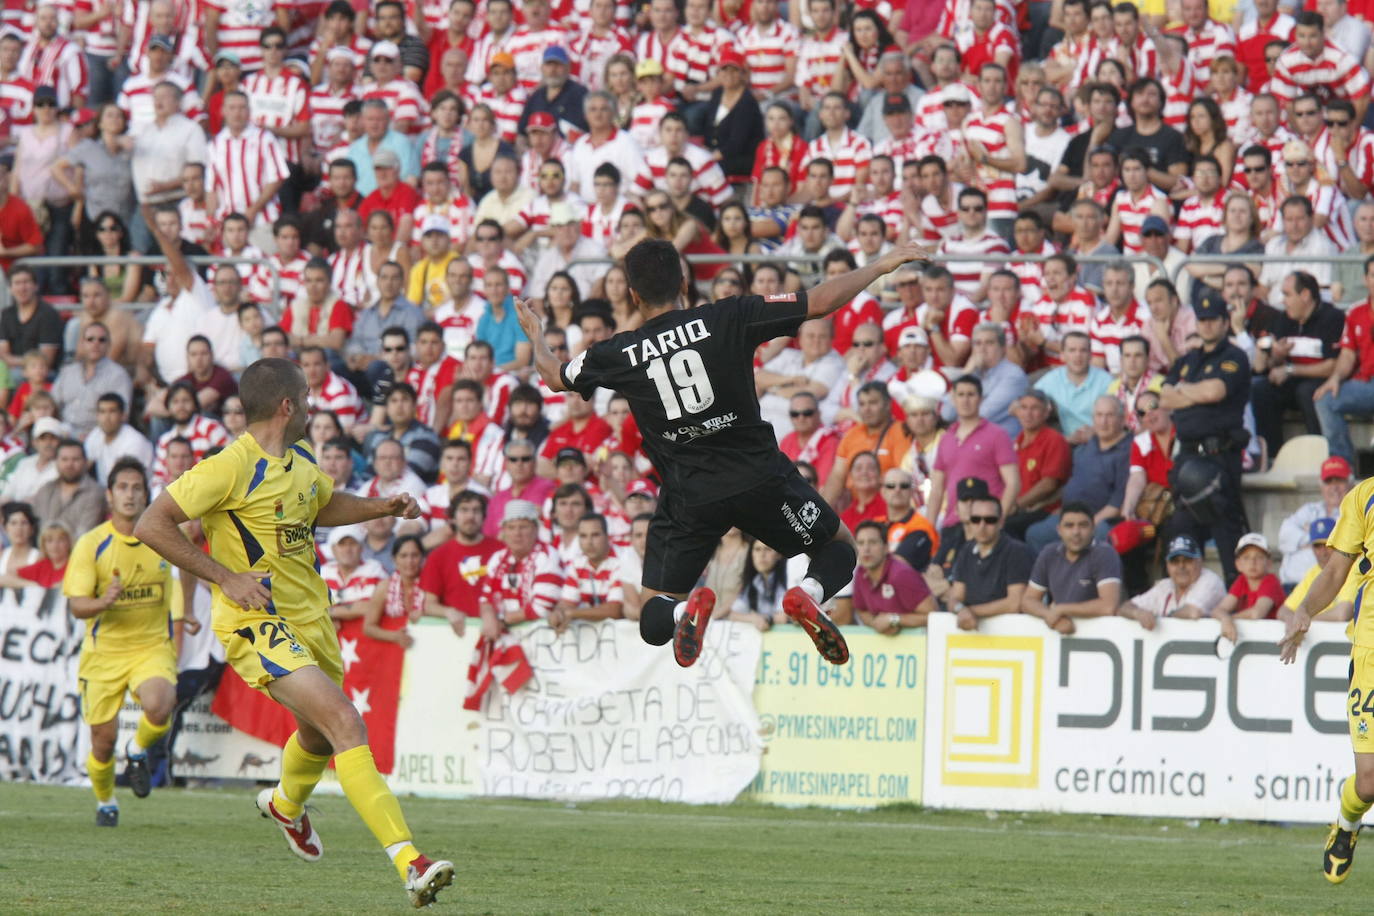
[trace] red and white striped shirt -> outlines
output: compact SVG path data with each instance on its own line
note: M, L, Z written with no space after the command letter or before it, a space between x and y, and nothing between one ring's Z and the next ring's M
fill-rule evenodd
M1341 252L1352 246L1356 240L1346 196L1335 186L1319 184L1315 179L1311 179L1304 190L1298 191L1284 182L1283 197L1299 194L1311 201L1314 215L1327 215L1328 220L1323 230L1336 252ZM1275 219L1274 228L1280 233L1284 230L1281 209Z
M829 91L842 66L843 49L850 39L847 32L835 25L827 36L812 35L801 40L796 73L796 83L818 97Z
M582 235L599 243L608 250L614 241L620 219L627 208L635 209L633 204L627 197L619 196L609 211L604 211L598 203L589 203L582 222Z
M669 49L681 30L675 30L673 34L665 40L655 30L649 30L639 35L636 41L634 55L638 61L657 60L663 67L666 74L668 70L670 59Z
M16 76L10 79L0 80L0 110L4 116L3 130L7 136L15 127L32 124L33 94L36 86L29 80Z
M938 33L947 38L952 38L959 23L966 22L971 19L972 0L946 0L936 27ZM1017 17L1016 8L1016 0L997 0L996 5L997 21L1008 26L1014 26Z
M828 131L822 133L808 145L803 161L804 168L814 160L820 158L828 158L834 164L834 177L830 193L833 199L845 199L853 189L859 170L867 167L872 157L872 147L868 140L857 132L845 127L838 138L832 140Z
M1116 196L1115 201L1116 212L1120 221L1121 236L1119 246L1123 254L1137 254L1143 250L1140 233L1144 220L1158 209L1161 203L1168 204L1167 194L1148 182L1138 198L1126 190Z
M664 115L677 110L675 105L663 95L653 100L637 103L632 110L629 133L646 152L661 147L659 125Z
M345 49L349 51L354 63L355 79L360 78L364 72L371 47L373 43L371 39L360 35L354 34ZM311 42L309 56L312 59L327 52L318 37ZM437 63L432 61L431 66L437 66Z
M388 576L384 569L376 560L363 560L361 564L344 577L337 562L324 563L319 573L329 588L332 602L336 604L349 604L370 599L378 586Z
M1158 52L1155 43L1142 32L1138 32L1134 45L1129 51L1130 66L1126 75L1128 84L1139 78L1150 76L1156 76L1159 72ZM1119 37L1114 37L1106 43L1104 55L1119 60L1122 43Z
M622 582L625 563L613 551L594 569L585 556L581 556L568 566L562 590L562 600L577 606L594 607L610 603L619 603L624 601Z
M1221 234L1224 214L1225 189L1221 189L1205 200L1195 193L1185 201L1179 213L1173 234L1176 245L1185 253L1196 250L1209 236Z
M726 48L740 49L734 34L725 29L706 24L699 33L693 33L686 27L670 42L665 70L677 83L704 83L716 74L721 55Z
M1047 294L1031 305L1022 307L1022 314L1028 314L1035 317L1046 340L1057 343L1061 341L1064 334L1075 329L1088 333L1097 308L1097 297L1082 287L1076 286L1063 301L1056 301ZM1061 365L1062 361L1057 354L1046 351L1044 358L1047 365L1054 366Z
M277 269L280 277L279 298L275 304L278 309L283 311L294 303L303 290L303 273L309 259L303 254L299 254L289 263L283 263L279 255L274 253L267 258L268 264ZM253 273L249 281L247 290L250 298L257 302L264 304L272 302L272 296L274 275L267 265L260 265Z
M1213 60L1223 56L1236 57L1237 49L1235 34L1228 25L1209 19L1204 22L1201 29L1195 30L1190 27L1170 29L1171 33L1178 34L1185 40L1188 46L1187 60L1191 63L1200 83L1205 85L1210 79L1210 67Z
M965 238L962 234L956 239L947 239L940 244L940 253L945 254L994 256L993 260L981 262L975 261L953 261L947 265L954 278L954 286L957 292L970 297L976 295L983 276L1001 267L1004 261L995 257L1010 255L1010 249L1005 240L995 233L985 228L982 234L975 238Z
M496 425L503 425L506 419L510 394L519 385L519 380L511 374L497 371L483 382L484 394L484 412Z
M518 124L528 97L527 91L517 85L504 94L499 94L489 85L483 85L476 94L477 101L491 108L496 122L496 129L502 140L514 145L518 134Z
M48 86L55 88L59 109L72 106L74 97L85 98L88 92L88 77L86 61L81 49L76 43L57 35L52 40L40 47L40 39L35 35L34 40L29 43L22 53L18 65L19 72L37 86Z
M900 230L904 213L900 190L894 190L884 197L871 199L855 206L856 215L860 218L867 215L876 215L883 219L886 229L886 237L890 240L894 239Z
M499 550L488 561L486 574L482 578L480 588L481 600L490 604L502 619L510 615L521 614L525 620L537 620L547 618L562 594L564 575L562 562L557 552L546 544L536 543L532 551L523 558L516 559L506 547Z
M1242 136L1250 132L1250 112L1253 96L1242 87L1237 87L1228 99L1217 94L1214 98L1221 110L1227 127L1227 132L1230 137L1234 138Z
M107 57L113 56L118 49L117 28L121 11L117 5L112 13L104 16L90 27L82 30L73 30L72 35L84 48L86 53L94 56ZM82 16L89 15L105 5L103 0L73 0L71 7L74 16Z
M366 253L365 245L360 244L352 249L340 249L327 257L331 267L331 285L346 302L365 302L368 297L368 287L364 268Z
M413 364L407 375L407 381L417 391L417 419L424 425L433 427L437 403L437 395L452 385L461 367L460 361L444 353L439 360L427 367Z
M252 73L261 68L261 52L259 41L262 30L275 23L274 8L272 4L254 0L201 0L207 6L221 12L218 33L218 50L232 52L239 58L244 73Z
M274 9L286 9L288 14L287 54L304 56L308 52L315 34L318 21L323 17L327 4L324 0L276 0ZM410 16L409 10L407 16L408 20Z
M404 132L411 137L424 131L428 123L428 105L414 83L399 77L384 85L373 84L363 87L363 100L380 99L386 103L391 113L392 122L407 121L410 125Z
M275 76L269 76L262 70L243 79L242 89L248 97L251 123L261 128L278 128L306 122L310 119L310 90L306 82L290 71L283 71ZM300 139L281 140L288 162L300 162L302 158L302 143ZM338 126L342 129L342 104Z
M490 67L490 60L493 55L507 49L507 44L516 31L513 24L505 34L499 36L494 33L489 32L476 38L466 74L468 83L479 85L487 80Z
M518 297L523 290L527 277L523 263L510 249L504 249L497 265L507 271L511 294ZM473 269L473 282L476 289L483 289L485 266L480 255L474 253L467 258Z
M965 296L955 293L942 325L942 329L949 342L962 342L969 341L981 314L976 305ZM924 326L930 310L929 303L924 303L916 308L916 323ZM902 309L893 309L884 320L884 330L888 329L890 320L897 319L892 323L901 324ZM932 366L938 370L943 364L933 347L931 353Z
M194 0L171 0L174 13L173 21L178 49L171 66L179 72L188 73L191 66L204 68L203 56L198 47L201 27L198 20L204 15L199 3ZM146 71L146 53L147 43L152 34L152 25L150 21L151 0L123 0L118 13L121 25L130 32L127 65L132 74ZM256 50L257 44L256 37L252 43ZM192 10L193 2L196 7L195 16ZM113 47L111 53L118 49Z
M359 420L363 413L363 406L355 388L349 381L337 375L331 370L327 370L327 375L318 392L312 390L308 392L308 404L311 413L328 410L335 413L345 431L349 429Z
M1018 275L1021 285L1021 299L1024 304L1031 304L1043 297L1043 271L1044 261L1034 262L1014 259L1015 254L1033 254L1030 252L1022 252L1018 250L1013 253L1013 259L1008 261L1007 267ZM1034 254L1047 257L1059 251L1052 242L1045 240L1041 249Z
M557 201L551 200L546 194L539 194L532 198L521 210L514 219L526 230L547 228L551 215L551 209L554 203L561 202L567 203L575 213L585 207L585 203L575 195L566 193Z
M182 114L194 121L201 121L206 116L201 98L188 77L171 70L155 77L146 72L134 73L125 80L116 101L119 108L124 111L128 120L128 134L136 133L139 129L154 123L156 116L154 110L153 91L158 83L166 81L177 85L183 93L180 109Z
M446 353L461 363L465 356L465 347L474 339L477 324L485 312L487 304L481 296L473 293L460 310L451 299L437 307L431 317L443 330L443 335Z
M1092 357L1104 359L1107 370L1117 376L1120 371L1121 342L1127 338L1141 333L1150 317L1149 310L1133 299L1120 319L1113 315L1110 306L1104 304L1095 314L1089 327Z
M1019 34L1006 24L995 22L985 34L979 35L971 20L957 24L952 37L962 56L962 65L965 73L976 76L984 63L997 62L998 51L1007 50L1011 55L1007 65L1009 83L1013 82L1017 72L1021 55L1021 43Z
M689 142L678 155L687 160L693 169L693 176L690 187L692 193L698 195L716 207L722 206L731 197L731 189L717 160L706 149ZM668 162L672 157L666 148L659 147L648 152L645 158L646 171L638 176L635 183L644 193L654 189L667 190L666 171Z
M602 35L593 33L590 26L570 39L568 49L572 65L572 75L591 92L604 88L604 72L607 62L618 53L630 53L634 45L628 34L618 27L613 27L609 33Z
M220 422L212 418L197 414L184 425L175 425L159 437L155 450L154 477L160 480L165 480L166 474L165 462L168 445L172 439L179 437L186 438L190 443L195 461L200 462L211 448L226 446L229 442L228 432Z
M215 216L218 221L233 212L246 213L269 184L286 180L289 170L283 147L272 135L250 124L237 137L226 127L210 142L206 186L216 194L219 206ZM270 225L279 215L280 207L275 194L258 215L258 225Z
M538 173L544 162L551 160L558 160L561 165L565 163L567 156L572 146L560 136L555 135L548 154L541 155L531 147L526 149L520 156L520 180L522 184L537 194L539 190L539 180Z
M1006 154L1008 144L1007 132L1016 115L1002 107L992 113L982 112L969 118L964 125L965 139L982 143L990 157L1001 158ZM988 198L988 219L1015 219L1018 213L1015 174L997 169L987 165L979 165L978 170L980 183Z
M754 22L739 34L740 43L750 71L750 89L756 93L771 94L781 85L786 77L786 60L797 56L800 50L801 40L796 28L782 19L777 19L770 25L764 27Z
M1193 100L1201 93L1204 86L1189 59L1182 59L1175 73L1169 74L1161 70L1159 74L1159 79L1165 90L1165 105L1160 117L1169 126L1181 130L1186 123L1188 110Z
M922 238L926 243L934 245L960 238L961 230L958 220L957 197L963 186L951 183L950 192L950 205L947 209L933 194L926 194L921 201L920 208L923 219Z
M195 203L188 197L183 197L179 202L177 207L182 226L181 237L188 241L202 246L209 250L213 241L212 233L213 222L203 203Z
M1324 101L1335 98L1353 100L1369 93L1370 83L1369 76L1357 60L1328 39L1319 57L1313 61L1295 44L1284 50L1276 61L1272 83L1272 91L1282 105L1292 102L1300 95L1311 91Z
M414 226L411 242L416 246L422 242L424 220L428 217L436 215L445 217L450 223L450 236L455 247L461 249L466 245L472 222L473 207L471 201L460 192L457 196L436 206L425 200L412 211Z
M900 177L905 162L919 160L920 137L918 128L913 127L912 132L902 138L890 137L874 145L874 156L885 155L893 160L894 173Z
M34 32L36 16L36 3L31 0L3 0L0 10L0 31L12 32L20 37L22 41L27 42Z
M327 81L309 91L309 116L312 128L311 135L316 150L321 152L329 150L338 145L343 135L344 123L343 109L349 101L362 98L358 88L350 84L340 91L331 90Z
M942 131L947 128L948 123L943 111L944 87L938 87L923 95L915 104L913 116L913 135L918 137L923 134Z
M550 27L536 31L525 27L517 29L508 42L505 49L515 60L518 84L528 93L540 87L543 54L546 49L555 45L566 46L569 36L562 28Z

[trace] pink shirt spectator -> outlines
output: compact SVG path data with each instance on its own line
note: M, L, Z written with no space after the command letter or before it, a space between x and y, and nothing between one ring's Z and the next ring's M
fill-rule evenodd
M994 499L1000 499L1005 489L1000 470L1001 466L1017 464L1018 459L1010 438L1005 430L985 419L980 419L979 425L960 443L957 424L941 437L937 450L933 469L945 472L946 490L945 515L940 524L941 528L957 522L957 487L960 480L971 477L985 480Z
M918 607L931 593L922 576L904 562L889 556L885 561L881 576L876 585L872 583L867 572L861 569L856 571L853 586L853 606L856 611L864 611L871 614L903 614L915 612Z

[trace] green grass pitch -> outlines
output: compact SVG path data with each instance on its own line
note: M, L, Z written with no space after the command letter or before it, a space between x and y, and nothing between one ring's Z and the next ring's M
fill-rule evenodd
M433 910L467 914L945 913L998 912L1090 913L1117 912L1261 913L1370 912L1374 904L1374 847L1357 856L1354 875L1341 887L1328 886L1318 871L1324 828L1070 816L937 812L906 807L863 812L773 808L748 804L708 807L637 803L565 804L498 800L446 801L407 798L402 803L423 851L455 861L458 878ZM113 830L93 827L94 805L87 790L0 784L0 911L8 913L382 913L408 910L399 880L343 798L323 795L313 801L315 823L327 850L321 863L305 864L289 854L278 832L256 814L249 790L162 790L142 802L120 789L121 826Z

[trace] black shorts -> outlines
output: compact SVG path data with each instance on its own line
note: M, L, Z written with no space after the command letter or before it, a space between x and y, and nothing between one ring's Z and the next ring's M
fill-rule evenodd
M737 527L789 558L802 553L808 553L832 540L842 525L839 516L824 499L794 468L752 489L712 503L690 506L666 493L648 527L642 582L646 588L674 594L687 593L696 585L724 535L732 527Z

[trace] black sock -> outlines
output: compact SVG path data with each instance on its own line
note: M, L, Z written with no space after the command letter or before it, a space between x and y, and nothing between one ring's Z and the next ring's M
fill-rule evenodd
M821 585L824 593L824 600L829 600L853 579L857 556L854 547L846 541L834 539L810 554L811 562L807 572L807 577L816 579Z
M664 645L672 639L675 627L674 610L678 602L676 598L666 595L657 595L644 602L639 620L641 636L647 644L658 646Z

